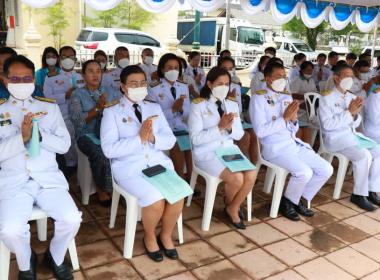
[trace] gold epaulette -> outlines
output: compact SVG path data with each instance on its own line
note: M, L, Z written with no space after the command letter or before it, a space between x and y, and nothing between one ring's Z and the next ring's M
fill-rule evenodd
M53 72L47 74L48 77L52 77L57 75L61 72L57 71L53 71Z
M261 82L265 82L265 78L260 80Z
M267 94L266 93L268 92L265 90L260 90L255 92L259 95Z
M0 105L6 102L8 100L6 98L2 98L0 101Z
M329 90L327 91L326 91L320 94L323 96L326 96L332 92L333 92L333 90Z
M239 82L238 82L231 80L231 82L236 84L240 85Z
M326 68L330 68L330 67L327 63L325 66Z
M192 101L196 104L197 104L203 101L205 101L205 98L197 98Z
M144 101L147 101L153 103L158 103L156 101L149 99L144 99Z
M237 99L235 97L227 96L226 99L237 102Z
M296 67L296 65L293 65L292 68Z
M119 100L116 100L112 102L105 105L104 104L104 108L108 108L113 106L119 103Z
M78 74L82 74L82 70L80 68L79 70L75 70Z
M380 87L377 87L374 91L373 89L373 93L378 93L380 91ZM0 103L1 105L1 100Z
M289 92L285 90L285 91L280 92L284 94L290 95L290 92Z
M138 66L142 64L140 62L136 64L134 64Z
M56 103L57 102L53 99L46 98L37 96L33 97L38 100L52 103Z
M183 81L179 80L177 80L177 82L182 83L187 85L187 83Z
M156 82L150 85L151 88L156 87L156 86L161 84L162 82L163 81L159 81L157 82Z

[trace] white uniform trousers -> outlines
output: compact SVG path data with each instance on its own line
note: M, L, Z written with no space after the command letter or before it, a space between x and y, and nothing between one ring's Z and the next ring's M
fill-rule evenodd
M78 156L75 147L75 130L73 125L70 119L66 119L65 122L67 128L70 134L71 140L71 145L69 150L64 156L66 162L66 166L73 167L75 167L77 164Z
M287 198L295 204L299 203L301 196L305 198L307 201L311 201L315 195L330 177L333 173L333 167L325 160L313 151L298 143L295 150L289 153L285 150L283 155L274 158L269 161L287 170L291 173L291 177L284 195Z
M70 243L76 235L80 226L82 213L79 211L72 198L66 189L62 188L55 188L45 189L33 180L29 180L26 184L12 199L0 200L0 240L4 242L5 246L16 255L18 266L20 271L25 271L30 269L31 248L30 247L30 228L28 221L32 212L33 204L37 205L51 217L55 220L55 232L50 244L50 250L55 263L60 266L63 263L65 254Z
M353 167L354 187L353 193L357 195L364 196L368 196L368 191L375 192L380 192L380 147L379 145L371 149L359 149L354 147L350 147L337 152L346 156L353 163Z

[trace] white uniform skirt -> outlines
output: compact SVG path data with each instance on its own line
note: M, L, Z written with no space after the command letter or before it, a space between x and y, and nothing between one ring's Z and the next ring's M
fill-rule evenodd
M219 178L221 173L223 172L225 168L228 168L217 158L213 159L215 160L203 161L194 161L195 165L202 170L215 177L217 177Z

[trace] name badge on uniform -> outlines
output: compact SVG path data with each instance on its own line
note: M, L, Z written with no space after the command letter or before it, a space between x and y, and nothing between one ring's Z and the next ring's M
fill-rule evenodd
M190 97L186 94L184 94L179 96L182 98L186 98Z
M153 120L158 118L158 115L155 115L150 117L152 121Z
M83 80L77 80L77 84L85 83L85 81Z
M48 114L48 112L47 111L43 111L41 112L35 113L34 112L33 117L38 117L43 116Z
M0 121L0 126L2 127L3 126L7 126L12 124L12 122L9 118L8 120Z

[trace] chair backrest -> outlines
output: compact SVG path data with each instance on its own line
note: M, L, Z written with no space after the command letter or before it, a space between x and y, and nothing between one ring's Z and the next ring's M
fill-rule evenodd
M304 98L306 103L306 108L310 122L314 125L318 125L319 121L316 113L317 113L316 109L317 101L320 97L320 94L312 92L310 92L304 94Z
M326 91L326 85L327 81L320 81L319 84L320 91L321 93Z
M327 150L326 149L324 146L323 139L323 135L321 125L321 121L319 117L319 107L317 110L317 114L319 122L319 132L320 142L320 146L323 150Z
M241 94L242 96L246 94L250 91L250 87L241 87Z

